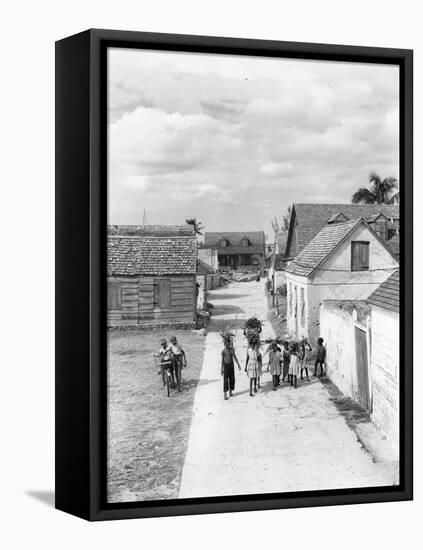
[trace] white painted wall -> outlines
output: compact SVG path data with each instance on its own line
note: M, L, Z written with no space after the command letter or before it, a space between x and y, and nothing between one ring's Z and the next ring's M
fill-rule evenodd
M399 453L399 323L399 314L376 306L372 306L372 336L371 365L373 396L373 410L372 419L385 435L395 451ZM402 367L407 368L407 364Z
M358 390L355 341L355 328L353 316L353 311L354 307L352 305L343 307L339 303L323 302L320 309L320 332L327 350L326 365L326 370L329 377L344 394L354 399L358 400Z
M320 321L320 305L325 300L366 300L370 295L381 283L385 281L398 266L398 262L373 235L368 228L362 225L357 228L351 235L322 265L310 279L287 272L286 276L288 289L287 293L288 303L287 325L289 334L296 337L307 337L311 344L315 343L321 332ZM370 242L369 258L370 262L369 270L363 271L351 271L351 241L362 240ZM299 294L301 287L305 289L306 302L305 309L305 316L306 322L304 327L295 318L295 286ZM290 292L292 292L292 299L290 300ZM293 307L289 308L290 301Z
M303 277L286 272L287 294L287 329L289 334L294 337L299 338L305 337L309 338L313 337L318 329L316 326L316 315L318 317L315 312L315 307L316 293L314 293L309 280L305 277ZM301 308L302 304L301 297L301 288L304 292L304 316L301 315Z
M355 229L351 235L328 259L314 275L313 284L320 287L320 300L360 300L367 299L374 290L391 275L394 270L399 265L397 261L375 237L366 226L362 225ZM361 241L359 240L370 241L369 258L370 264L368 271L351 271L351 241Z
M218 253L217 249L205 248L199 248L198 251L198 258L200 259L212 267L214 271L218 271Z
M206 276L204 275L197 275L196 278L196 283L200 285L198 289L197 300L197 310L201 310L204 309L206 303L207 297L206 280Z

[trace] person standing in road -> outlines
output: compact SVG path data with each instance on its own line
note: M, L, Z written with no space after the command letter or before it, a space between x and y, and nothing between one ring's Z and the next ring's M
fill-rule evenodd
M299 351L299 347L296 341L291 344L291 353L289 369L289 373L288 380L290 384L297 388L297 379L299 374L300 368Z
M320 371L321 371L319 376L323 376L325 373L324 367L326 360L326 348L323 344L324 340L320 336L317 340L317 344L315 364L315 369L314 376L318 376L317 375L318 366L320 365Z
M288 376L288 381L289 379L289 369L291 354L290 355L289 345L288 341L284 341L284 348L282 353L283 365L282 379L284 383L286 377Z
M312 349L309 343L305 337L300 341L300 354L301 368L300 372L301 380L303 380L303 371L305 370L307 382L309 380L308 365Z
M271 349L269 353L269 369L272 376L273 389L275 392L280 383L281 369L282 357L280 352L280 348L277 345L277 343L273 343Z
M228 398L228 391L229 393L229 397L233 397L233 392L235 388L235 379L234 360L237 364L239 372L241 367L237 358L231 339L227 338L224 342L224 349L222 350L221 367L221 374L223 377L223 383L224 399L227 400Z
M245 371L250 379L250 396L253 396L253 387L255 394L257 391L257 380L259 376L260 371L259 360L259 349L257 343L251 342L248 347L245 367Z

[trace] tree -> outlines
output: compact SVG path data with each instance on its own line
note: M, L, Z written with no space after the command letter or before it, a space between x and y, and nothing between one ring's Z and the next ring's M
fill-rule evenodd
M289 230L290 220L291 216L292 208L291 206L288 206L286 215L283 215L283 221L282 219L283 229L284 231L288 231Z
M197 219L195 218L189 218L191 219L186 219L185 221L188 225L192 225L193 226L194 234L203 236L202 230L206 229L205 228L202 224L202 222L197 222Z
M393 177L386 177L382 180L376 172L371 172L369 176L369 186L360 188L352 195L352 202L355 204L394 204L399 202L399 196L397 179Z

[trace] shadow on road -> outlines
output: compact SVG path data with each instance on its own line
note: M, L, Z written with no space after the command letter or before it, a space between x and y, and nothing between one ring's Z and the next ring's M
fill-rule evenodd
M226 293L226 294L221 292L220 294L215 291L209 294L214 297L216 299L229 299L229 300L233 299L237 299L249 296L248 294L239 294L233 293L235 294L230 294Z
M219 304L214 306L212 310L212 316L224 315L240 313L245 313L245 310L238 306L234 305L223 305Z

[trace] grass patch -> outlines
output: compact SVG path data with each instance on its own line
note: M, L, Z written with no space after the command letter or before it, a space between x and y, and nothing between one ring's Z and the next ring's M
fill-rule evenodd
M200 376L204 350L204 337L189 331L177 330L165 333L158 331L117 331L108 333L108 502L121 502L177 498L184 460L187 447L195 390ZM187 357L188 367L182 371L183 385L181 394L174 390L168 399L154 362L153 353L158 351L160 337L173 335L182 343Z

